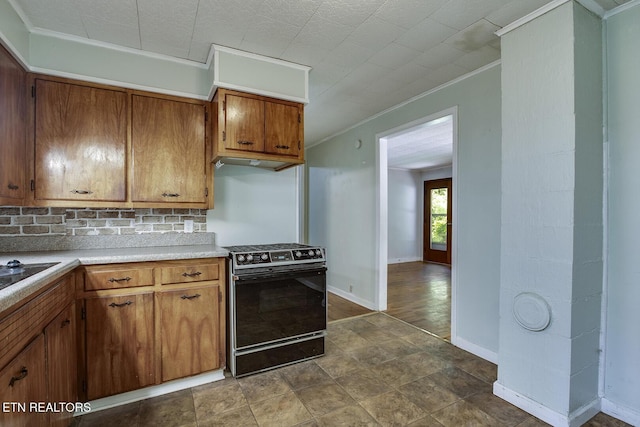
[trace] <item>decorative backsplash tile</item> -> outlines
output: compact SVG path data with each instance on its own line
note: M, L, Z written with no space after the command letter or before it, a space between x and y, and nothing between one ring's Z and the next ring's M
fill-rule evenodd
M0 207L0 236L53 235L79 236L100 235L116 235L155 234L184 232L184 220L193 220L195 233L200 232L206 232L206 209L168 209L164 208L124 209L119 209L36 207Z

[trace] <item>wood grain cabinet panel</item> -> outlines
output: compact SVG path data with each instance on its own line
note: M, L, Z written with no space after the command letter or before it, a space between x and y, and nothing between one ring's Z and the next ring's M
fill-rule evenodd
M25 149L26 127L25 115L26 111L26 73L22 68L13 58L4 47L0 46L0 204L13 205L22 205L25 195L25 185L26 153Z
M77 387L77 373L76 322L75 303L72 303L53 320L45 329L47 370L48 374L48 402L77 402L78 398ZM50 418L50 427L65 427L69 425L74 412L66 412L52 412Z
M22 403L27 405L26 410L17 409L7 412L0 412L0 424L4 427L47 426L49 422L49 414L45 412L29 411L29 402L47 402L47 390L44 335L40 333L21 353L16 356L10 364L0 371L0 401Z
M154 283L154 271L153 267L140 267L132 268L128 265L122 266L116 265L112 266L88 267L85 274L85 290L100 290L128 288L146 286L152 286Z
M219 310L219 286L214 286L185 288L181 290L165 291L157 293L161 330L162 381L167 381L209 371L220 367L219 330L218 320Z
M230 94L225 97L225 127L224 144L227 149L255 152L264 152L264 102L260 100L236 95Z
M168 203L199 203L206 204L207 199L206 176L207 171L206 146L206 106L202 103L192 103L173 100L134 95L132 102L132 144L133 180L132 185L133 203L141 202Z
M123 92L73 84L35 79L35 200L102 201L124 202L126 198L126 179L125 170L127 135L127 94Z
M91 298L85 300L86 336L87 399L91 400L148 386L155 383L154 343L154 325L153 292L132 295Z
M268 153L293 156L298 156L301 147L300 132L300 115L299 108L296 106L271 102L265 102L265 120L266 138L265 151Z
M219 268L217 264L202 264L200 265L183 265L172 267L163 267L161 270L161 283L166 284L185 283L201 281L218 280L219 276Z

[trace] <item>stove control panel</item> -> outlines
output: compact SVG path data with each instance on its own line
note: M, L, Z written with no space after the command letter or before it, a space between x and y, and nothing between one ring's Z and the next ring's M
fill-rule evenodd
M288 250L278 250L247 252L237 252L232 254L232 256L235 266L240 267L279 265L289 265L308 262L316 262L325 260L324 250L320 248L310 247Z
M311 248L309 249L301 249L293 251L294 260L307 260L322 259L324 258L322 250L318 248Z

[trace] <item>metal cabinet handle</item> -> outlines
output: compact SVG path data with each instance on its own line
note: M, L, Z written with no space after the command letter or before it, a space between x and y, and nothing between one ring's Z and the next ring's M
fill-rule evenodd
M240 145L252 145L255 143L251 141L240 140L236 142Z
M70 319L65 319L61 324L61 328L63 328L71 323Z
M108 305L111 307L122 307L127 306L132 304L132 301L126 301L126 302L118 304L119 303L112 303Z
M165 193L167 192L161 194L163 195L161 196L166 197L178 197L181 195L177 193Z
M181 275L184 277L196 277L201 275L202 273L198 271L193 273L188 273L186 272Z
M125 281L127 282L131 280L131 277L127 277L129 276L122 278L110 278L108 281L112 283L117 282L121 282Z
M290 149L290 146L286 145L276 145L276 148L281 149L288 149L286 150Z
M84 195L93 194L93 192L88 190L79 190L75 189L70 192L74 194Z
M13 387L16 382L21 380L25 378L28 374L28 370L27 368L23 366L20 371L20 375L18 376L13 376L10 381L9 386L12 387Z
M8 189L13 190L18 190L19 188L20 187L14 184L8 184Z
M197 298L201 296L200 294L194 294L196 295L189 296L185 295L181 296L181 299L186 300L191 300Z

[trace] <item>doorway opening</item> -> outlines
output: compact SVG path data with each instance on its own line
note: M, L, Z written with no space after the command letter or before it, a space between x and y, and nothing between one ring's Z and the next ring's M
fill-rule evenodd
M399 318L446 339L455 339L455 307L456 231L457 131L457 108L454 107L392 129L377 135L377 151L376 168L378 187L376 217L377 230L376 249L377 309ZM436 313L431 308L426 308L424 301L437 301L440 307L438 313L430 316L439 318L441 327L430 326L416 317L416 313ZM427 193L427 181L449 179L449 186L435 188L432 204L437 203L433 211L429 205L431 190ZM446 254L435 263L425 262L426 248L438 255ZM415 297L421 280L427 287L437 282L441 288L419 288L425 298ZM401 197L413 192L413 212L407 207L411 202ZM446 212L442 208L443 196L446 201Z

